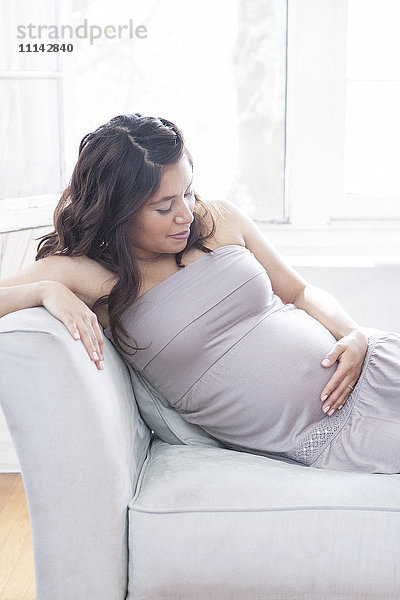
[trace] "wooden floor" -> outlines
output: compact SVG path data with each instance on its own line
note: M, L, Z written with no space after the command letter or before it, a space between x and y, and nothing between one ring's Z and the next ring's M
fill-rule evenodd
M21 474L0 474L0 600L35 600L36 596L31 531L24 487Z

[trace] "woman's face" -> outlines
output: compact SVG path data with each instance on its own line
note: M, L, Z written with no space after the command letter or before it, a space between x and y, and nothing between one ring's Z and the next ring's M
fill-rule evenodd
M134 234L133 242L136 254L140 258L155 258L160 254L173 254L181 251L187 246L187 238L181 239L170 237L183 232L190 233L190 225L193 220L193 212L195 204L194 191L192 185L192 169L187 159L184 155L179 162L167 168L162 178L159 190L143 207L136 217L133 230Z

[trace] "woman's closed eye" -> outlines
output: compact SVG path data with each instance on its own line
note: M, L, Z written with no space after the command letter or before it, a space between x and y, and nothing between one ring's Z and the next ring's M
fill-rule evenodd
M167 209L157 209L157 213L158 212L162 214L166 214L170 212L172 208L172 206L171 206ZM185 198L187 197L194 196L194 192L192 191L189 192L185 194Z

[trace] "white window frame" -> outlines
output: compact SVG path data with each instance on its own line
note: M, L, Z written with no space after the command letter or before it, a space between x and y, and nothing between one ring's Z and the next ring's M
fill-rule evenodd
M266 235L284 253L292 255L347 254L370 255L374 253L387 255L400 254L399 220L389 220L331 219L332 207L344 198L345 103L346 99L346 45L348 4L347 0L288 0L287 57L287 105L286 128L285 193L285 210L286 224L276 226L259 223Z
M324 227L330 220L331 206L343 193L344 154L345 64L346 53L345 46L345 26L348 0L288 0L287 106L286 135L286 198L290 222L296 227L311 226Z
M55 193L49 194L39 194L26 197L4 198L0 200L0 234L37 228L53 225L53 212L60 198L61 189ZM11 79L54 79L57 83L57 109L60 137L59 143L60 161L60 180L64 186L66 178L66 163L65 150L68 145L68 131L65 125L66 120L65 108L68 104L64 101L69 91L67 83L70 70L66 56L59 52L58 57L58 69L53 71L29 70L31 71L20 70L0 71L0 80ZM55 1L56 23L66 23L71 20L72 8L71 0L65 0L61 2Z

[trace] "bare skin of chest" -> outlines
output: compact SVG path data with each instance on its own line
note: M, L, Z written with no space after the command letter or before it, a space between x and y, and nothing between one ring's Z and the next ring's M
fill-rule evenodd
M139 291L138 297L146 292L180 270L181 270L176 263L175 255L166 255L158 259L152 263L151 262L139 261L139 266L142 278L142 284ZM219 247L232 244L245 245L243 237L239 235L235 235L231 233L230 235L208 238L206 245L210 250L214 250ZM204 256L204 252L196 248L192 248L182 256L182 263L186 266ZM96 313L99 323L105 328L109 326L109 319L107 306L105 305L93 311ZM115 282L103 284L103 294L109 294Z

